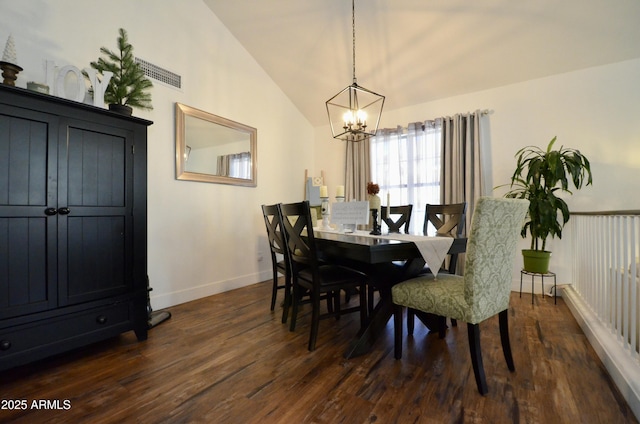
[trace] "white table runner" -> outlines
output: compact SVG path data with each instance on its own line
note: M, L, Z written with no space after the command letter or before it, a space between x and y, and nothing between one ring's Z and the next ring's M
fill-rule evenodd
M314 229L314 232L320 232L376 238L387 239L402 241L411 241L417 247L426 263L428 264L434 276L437 276L439 270L454 240L452 237L434 237L396 233L381 235L372 235L365 231L358 231L351 233L346 233L333 230Z

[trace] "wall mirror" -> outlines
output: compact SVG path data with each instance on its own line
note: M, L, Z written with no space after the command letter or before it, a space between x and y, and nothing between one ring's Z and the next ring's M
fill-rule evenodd
M180 103L176 103L176 178L180 180L197 181L255 187L257 183L257 129Z

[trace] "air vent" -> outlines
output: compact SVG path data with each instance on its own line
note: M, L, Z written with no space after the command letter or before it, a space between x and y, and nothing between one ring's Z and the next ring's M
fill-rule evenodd
M181 89L181 76L144 60L136 57L135 62L139 64L143 70L146 76L153 79L165 84L176 88Z

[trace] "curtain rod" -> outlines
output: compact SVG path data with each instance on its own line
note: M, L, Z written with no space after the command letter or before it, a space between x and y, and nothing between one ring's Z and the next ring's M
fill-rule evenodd
M493 113L493 111L489 109L485 109L481 110L479 109L475 111L477 112L467 112L466 115L472 115L478 112L479 112L481 116L483 116L488 115ZM440 119L444 119L447 117L440 117L435 119L429 120L424 121L431 124L438 122L436 121Z
M435 125L439 119L440 120L447 118L448 117L440 117L435 119L426 120L421 123L422 130L424 131L425 129L425 124L430 125ZM484 109L482 110L479 109L475 112L467 112L467 115L476 114L474 113L479 112L481 116L483 116L488 115L493 113L493 110L488 109ZM407 128L406 126L399 126L396 128L400 128L403 132L408 129ZM388 129L379 129L379 131L386 130L390 130ZM419 122L417 122L413 124L419 124ZM395 129L391 129L392 131Z

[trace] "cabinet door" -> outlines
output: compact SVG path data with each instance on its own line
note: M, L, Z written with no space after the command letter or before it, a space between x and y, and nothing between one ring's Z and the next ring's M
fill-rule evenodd
M57 301L56 282L57 278L56 259L56 217L51 208L55 206L56 187L58 122L56 117L0 104L0 319L55 308Z
M69 121L61 125L59 156L58 215L58 231L59 305L65 305L89 301L127 292L132 290L133 228L133 136L130 131L86 122Z

